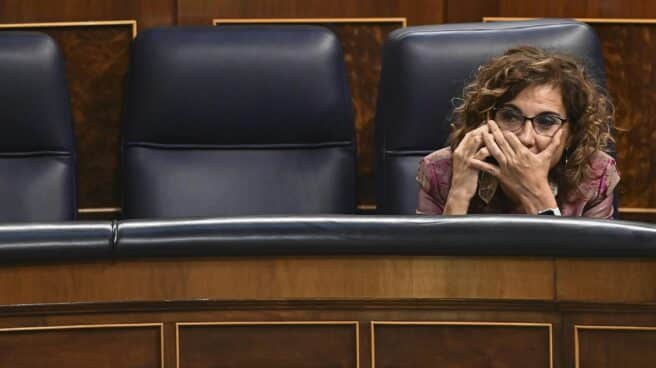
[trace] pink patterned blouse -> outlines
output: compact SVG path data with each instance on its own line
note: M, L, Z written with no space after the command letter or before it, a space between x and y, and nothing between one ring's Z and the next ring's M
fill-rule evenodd
M559 194L557 185L550 183L559 207L563 216L578 216L609 219L613 217L613 192L620 179L615 160L605 152L597 151L591 161L592 175L580 185L582 196L569 196L564 193ZM452 154L450 148L443 148L428 155L421 160L416 178L419 184L419 193L417 214L442 215L451 185L452 165ZM514 204L500 189L497 194L498 183L497 179L485 173L480 173L479 178L477 193L471 201L468 213L477 214L519 214L524 212L522 207Z

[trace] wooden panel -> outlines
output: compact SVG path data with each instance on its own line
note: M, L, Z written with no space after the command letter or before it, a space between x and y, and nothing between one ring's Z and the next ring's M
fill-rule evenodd
M178 367L188 368L213 366L234 367L358 367L358 343L357 322L304 322L276 323L252 322L254 323L178 324L179 339L178 344Z
M378 92L378 84L380 76L382 61L382 46L390 31L406 26L406 18L391 18L387 19L375 18L327 19L310 18L305 19L290 19L269 20L247 19L234 20L222 19L214 19L213 24L221 26L246 23L251 24L309 24L325 26L335 32L342 46L354 111L354 122L356 134L358 169L358 203L365 208L375 205L375 186L374 177L375 151L374 122Z
M628 303L656 302L656 260L646 259L603 260L595 259L557 259L556 264L556 277L557 299L571 301L610 301Z
M483 17L489 17L498 16L499 0L446 0L444 20L445 23L472 22L480 22Z
M455 323L431 323L397 322L390 324L374 322L372 329L372 367L492 367L539 367L546 368L553 367L552 358L551 325L529 325L494 323L471 323L467 324Z
M554 297L553 264L550 259L523 258L445 257L405 257L395 256L377 257L354 256L350 257L265 257L147 260L58 265L0 266L0 304L18 304L96 301L227 299L356 298L468 298L550 300Z
M623 207L639 207L656 209L656 146L656 116L651 113L656 97L656 92L653 87L656 83L656 71L652 66L653 60L656 60L656 24L595 23L591 24L601 39L608 78L608 85L616 110L618 164L622 178L620 185L620 202Z
M29 367L74 367L119 368L162 367L161 330L161 324L140 326L136 325L78 326L38 328L6 329L0 329L0 366L16 368Z
M54 1L32 0L1 0L0 5L0 23L31 22L88 21L123 19L136 19L141 29L175 24L177 0L60 0Z
M190 24L205 25L210 25L213 18L331 18L344 17L348 18L359 17L406 17L411 25L440 23L443 19L443 0L337 0L333 1L311 0L218 0L214 1L194 0L178 0L178 23L182 25Z
M136 23L127 22L94 23L36 24L30 27L5 25L2 30L21 30L45 32L56 40L62 52L66 65L66 74L70 91L78 155L77 167L78 181L78 207L86 208L118 207L120 200L118 188L119 168L119 137L121 113L123 100L124 80L128 69L130 45L136 30Z
M613 368L617 367L650 368L656 365L656 327L604 326L577 326L575 333L575 350L576 368Z
M499 16L528 17L571 17L582 18L603 17L622 18L626 17L631 18L635 18L656 17L656 5L654 2L641 0L597 0L575 1L559 0L551 1L529 2L518 0L499 0Z

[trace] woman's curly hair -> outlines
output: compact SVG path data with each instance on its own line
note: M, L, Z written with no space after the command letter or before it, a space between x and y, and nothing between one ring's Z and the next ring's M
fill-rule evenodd
M594 153L599 150L607 151L614 141L611 135L611 130L614 124L614 109L605 91L589 76L582 63L567 55L552 53L533 47L523 46L507 50L502 56L493 59L479 67L473 81L465 86L463 90L462 103L455 107L449 145L453 151L468 132L480 126L492 109L503 105L516 97L521 91L530 86L543 85L551 85L560 89L570 128L567 164L563 160L552 172L557 171L557 179L568 194L578 195L579 184L589 175L590 161Z

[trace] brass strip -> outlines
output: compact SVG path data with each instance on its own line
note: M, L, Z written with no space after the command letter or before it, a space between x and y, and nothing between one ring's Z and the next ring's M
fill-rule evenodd
M371 331L371 356L372 368L375 368L375 325L415 325L419 326L426 325L433 325L437 326L441 325L446 326L494 326L517 327L547 327L549 339L549 368L553 368L553 331L551 323L535 323L513 322L479 322L457 321L370 321Z
M78 325L48 326L22 327L0 328L0 333L5 332L43 331L63 330L86 329L98 329L125 328L148 327L159 327L160 335L160 367L164 368L164 336L163 323L128 323L124 324L100 324Z
M571 18L574 20L587 23L607 23L630 24L656 24L656 19L642 18L634 18L636 19L628 18ZM489 22L512 21L519 21L541 19L537 17L483 17L483 22Z
M129 25L132 29L132 36L134 39L137 35L137 20L111 20L109 21L92 21L70 22L50 22L28 23L10 23L0 24L0 29L5 28L40 28L63 27L82 27L105 26L110 26Z
M619 212L622 213L651 213L656 214L656 208L651 208L631 207L619 207Z
M123 209L119 207L104 207L106 208L98 207L99 208L94 207L92 208L80 208L78 209L78 213L82 214L83 213L120 213Z
M407 27L407 18L403 17L365 18L363 18L245 18L241 19L237 18L218 18L212 20L212 25L225 24L255 24L278 23L401 23L403 28Z
M245 322L176 322L176 367L180 368L180 336L179 332L181 326L246 326L269 325L291 325L295 326L302 325L354 325L355 329L356 368L360 368L359 349L359 321L247 321Z

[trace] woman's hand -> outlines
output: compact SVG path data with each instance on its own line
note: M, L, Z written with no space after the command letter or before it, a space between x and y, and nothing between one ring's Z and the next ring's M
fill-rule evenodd
M490 154L485 147L481 148L483 144L483 134L487 133L489 129L487 125L482 126L467 133L453 152L451 187L444 210L444 214L449 215L466 214L469 206L470 201L477 189L479 169L471 167L471 159L483 160Z
M487 163L477 158L472 158L470 162L473 167L486 172L496 177L512 197L516 198L521 203L527 214L535 214L542 209L557 207L557 203L549 185L548 176L554 156L562 150L561 141L563 131L562 127L558 130L547 147L541 152L536 154L532 152L521 143L515 134L508 132L502 132L494 121L488 121L489 131L483 134L483 140L489 152L498 162L498 166Z

